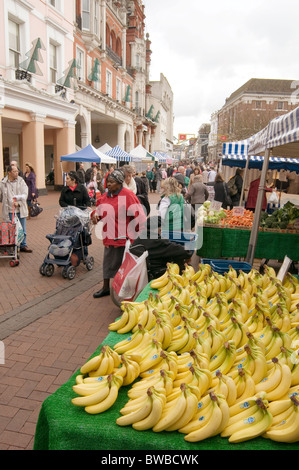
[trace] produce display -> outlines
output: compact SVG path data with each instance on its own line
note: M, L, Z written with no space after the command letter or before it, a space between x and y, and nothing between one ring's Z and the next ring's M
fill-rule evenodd
M289 228L292 229L297 219L299 220L299 210L292 202L287 202L283 207L278 209L274 211L271 215L266 212L262 212L260 226L265 228L278 229L285 229Z
M243 214L236 213L234 209L230 210L221 209L217 211L211 209L211 201L207 201L199 208L198 212L197 221L198 225L217 225L226 228L240 227L251 228L253 223L254 214L252 211L244 209ZM282 207L276 210L271 214L265 211L261 212L260 228L265 230L269 229L282 230L293 230L295 222L299 219L299 209L294 204L289 201Z
M275 270L265 265L264 275L253 268L248 273L236 271L231 265L227 273L221 275L213 271L209 264L200 264L197 272L187 264L181 274L177 265L169 263L164 274L151 282L152 291L146 300L139 302L122 302L121 316L109 325L109 330L127 335L112 347L102 346L100 353L83 364L72 388L77 396L71 400L74 405L83 407L86 413L95 414L104 412L116 402L120 387L129 386L127 393L128 399L116 420L118 426L129 426L139 431L150 430L156 433L164 431L182 433L182 439L191 442L197 442L218 435L233 443L243 442L259 436L276 441L290 443L299 442L299 280L288 272L283 283L277 279Z

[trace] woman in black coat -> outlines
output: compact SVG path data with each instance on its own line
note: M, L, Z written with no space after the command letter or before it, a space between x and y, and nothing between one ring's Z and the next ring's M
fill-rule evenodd
M78 177L75 171L70 171L66 177L66 186L63 187L61 193L59 200L60 207L74 206L82 208L86 208L86 207L91 205L91 201L86 187L82 184L78 183Z
M214 200L222 203L222 208L226 209L230 209L230 207L232 203L231 197L229 195L229 191L227 185L227 184L221 174L222 173L217 173L216 178L215 176L214 190L215 194L214 196Z

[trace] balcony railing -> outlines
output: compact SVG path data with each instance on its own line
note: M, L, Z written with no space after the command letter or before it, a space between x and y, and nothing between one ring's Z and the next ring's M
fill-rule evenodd
M19 69L18 68L15 72L16 81L17 80L27 80L30 84L31 82L32 74L27 71Z
M117 55L109 46L106 46L106 48L108 55L117 65L121 66L122 64L122 58Z

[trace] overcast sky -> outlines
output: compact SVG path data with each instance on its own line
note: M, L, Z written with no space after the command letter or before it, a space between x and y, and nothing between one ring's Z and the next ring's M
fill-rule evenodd
M145 6L146 30L150 35L152 55L150 80L158 81L161 73L167 78L174 94L174 136L178 137L178 133L196 134L201 124L210 121L211 114L223 106L227 97L251 78L267 78L299 80L299 0L293 0L157 0L143 0Z

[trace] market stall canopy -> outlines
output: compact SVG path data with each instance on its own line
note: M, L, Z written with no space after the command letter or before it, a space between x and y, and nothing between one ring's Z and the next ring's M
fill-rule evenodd
M130 155L132 155L139 158L144 162L148 162L155 161L156 159L156 157L145 149L141 144L130 151Z
M114 158L118 161L128 162L133 161L141 161L141 159L128 153L123 150L117 145L105 154Z
M291 111L270 121L266 127L250 138L248 150L248 155L264 155L267 149L271 149L271 156L275 156L291 158L299 158L299 107L298 107Z
M162 152L158 152L156 151L152 154L158 159L159 163L165 163L172 164L174 160L166 153Z
M223 144L222 164L225 166L234 167L245 168L247 159L249 156L248 169L262 169L264 158L263 156L248 155L251 138L243 141L226 143ZM271 156L269 159L269 170L286 170L299 173L299 158L275 157Z
M101 152L90 144L84 148L74 153L67 155L61 156L61 161L69 161L87 163L85 162L104 163L116 163L115 159Z
M108 144L106 143L97 150L102 151L100 152L105 153L112 149L112 147Z
M288 159L292 159L296 160L299 155L299 106L293 110L270 121L266 127L250 138L248 150L248 155L254 155L258 154L264 156L260 181L253 223L249 243L246 261L252 264L254 259L255 250L259 228L266 177L266 173L272 156L286 157Z

